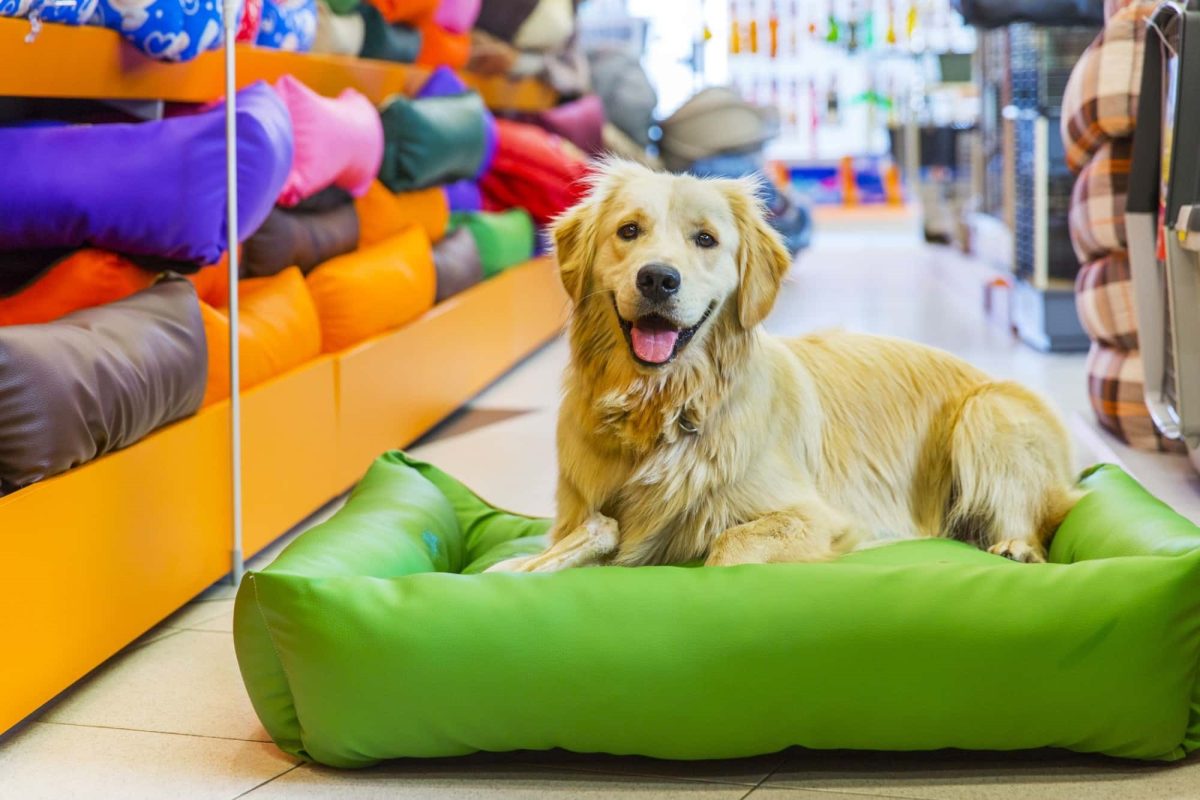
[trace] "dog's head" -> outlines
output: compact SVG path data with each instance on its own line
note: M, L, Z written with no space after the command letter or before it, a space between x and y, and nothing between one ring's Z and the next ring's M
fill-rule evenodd
M635 363L645 369L659 369L698 347L717 316L728 311L743 330L751 330L770 312L791 256L766 220L754 180L707 179L655 172L635 164L615 160L602 163L584 200L557 220L552 230L563 283L577 306L585 302L605 304Z

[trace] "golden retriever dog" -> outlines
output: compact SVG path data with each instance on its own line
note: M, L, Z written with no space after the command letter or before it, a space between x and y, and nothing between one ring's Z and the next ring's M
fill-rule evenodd
M575 306L568 334L571 352L557 432L559 467L556 517L545 552L496 564L497 571L550 571L574 566L675 564L703 558L708 565L821 561L879 540L948 536L1024 563L1044 561L1048 539L1075 501L1068 435L1051 409L1037 396L1016 383L997 381L948 353L903 340L833 331L782 341L761 330L792 259L764 218L754 182L657 173L631 163L612 161L600 166L587 198L556 221L553 232L562 281Z

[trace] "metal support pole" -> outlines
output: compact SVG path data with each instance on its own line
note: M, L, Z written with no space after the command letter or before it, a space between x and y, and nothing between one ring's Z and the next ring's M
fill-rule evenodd
M226 154L227 188L227 229L230 337L229 342L231 476L232 540L230 581L236 586L240 581L244 571L243 542L240 369L239 358L239 322L238 281L239 274L237 189L236 110L236 62L237 0L224 0L223 7L225 70Z

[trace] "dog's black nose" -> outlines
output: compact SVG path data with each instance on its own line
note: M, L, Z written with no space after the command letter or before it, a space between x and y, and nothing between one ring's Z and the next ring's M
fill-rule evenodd
M638 289L646 299L657 302L664 301L677 292L681 284L681 277L678 270L666 264L653 263L643 266L638 272L636 281Z

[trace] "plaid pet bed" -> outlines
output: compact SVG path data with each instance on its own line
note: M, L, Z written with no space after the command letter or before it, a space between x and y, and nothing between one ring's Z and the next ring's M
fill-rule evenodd
M1185 452L1184 443L1163 438L1157 430L1144 402L1143 368L1140 353L1136 350L1128 351L1093 342L1088 355L1087 366L1089 398L1098 422L1102 427L1127 444L1138 449L1169 452Z
M1157 7L1162 0L1104 0L1104 17L1106 20L1110 19L1119 11L1132 5L1148 5L1152 7Z
M1079 261L1083 263L1126 248L1126 236L1124 219L1132 152L1132 138L1120 138L1104 143L1080 173L1074 187L1069 214L1069 227L1072 244Z
M1093 341L1126 350L1133 350L1138 348L1137 326L1129 261L1124 252L1115 252L1082 266L1076 279L1075 294L1077 312L1082 326Z
M1154 10L1154 4L1136 3L1116 12L1081 57L1073 69L1064 92L1061 122L1061 134L1065 149L1067 166L1077 173L1107 139L1131 136L1135 124L1146 30L1146 20Z

